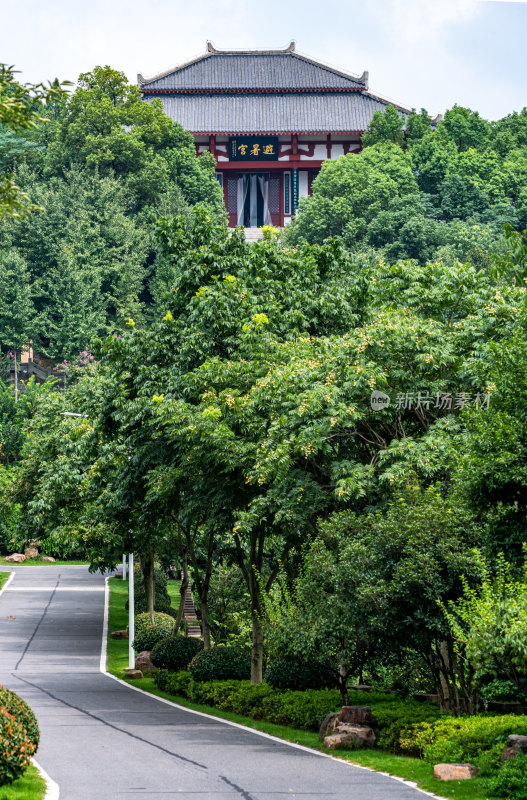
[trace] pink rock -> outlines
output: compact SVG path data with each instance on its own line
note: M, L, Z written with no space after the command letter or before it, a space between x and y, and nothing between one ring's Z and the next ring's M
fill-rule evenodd
M458 764L454 763L443 763L434 766L434 778L441 780L459 780L470 779L476 775L478 768L468 763L462 763Z
M340 712L334 712L327 715L324 719L319 730L319 741L323 741L325 737L330 735L334 732L334 728L335 722Z
M343 706L338 716L338 724L343 723L347 723L357 725L363 725L370 726L376 723L372 715L370 706Z
M341 748L343 749L347 747L352 748L354 744L354 740L352 736L347 733L343 733L337 732L324 738L324 746L330 749L337 749Z
M29 559L36 558L38 557L38 549L34 547L26 547L24 551L24 553L25 557Z
M126 630L117 630L110 633L111 637L111 638L118 639L128 639L128 631Z
M157 671L150 659L150 651L141 651L137 656L135 662L135 666L136 670L140 670L144 673L155 671Z
M26 560L26 556L22 554L18 553L15 553L5 558L7 563L21 563L25 561Z
M125 677L129 679L138 679L143 678L143 674L141 670L139 670L132 668L127 668L125 672Z
M50 556L44 556L40 559L45 562L53 563L55 562L55 558Z
M347 723L337 723L337 731L340 733L345 733L350 735L355 743L365 747L371 747L375 744L376 738L375 734L372 728L368 726L354 725Z

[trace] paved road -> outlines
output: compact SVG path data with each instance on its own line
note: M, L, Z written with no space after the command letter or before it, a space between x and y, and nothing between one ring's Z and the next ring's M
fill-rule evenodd
M59 784L61 800L168 800L172 797L188 800L228 800L239 797L248 800L282 800L286 797L320 800L420 800L424 795L395 780L271 740L215 720L176 709L131 689L100 673L99 666L104 606L104 579L99 575L90 575L85 567L19 567L11 584L0 597L0 682L21 694L36 712L42 730L38 761Z

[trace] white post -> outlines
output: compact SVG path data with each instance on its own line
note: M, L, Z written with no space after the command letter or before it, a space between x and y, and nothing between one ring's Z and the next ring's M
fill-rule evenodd
M126 581L127 573L127 567L126 554L123 553L122 558L122 579Z
M135 667L135 655L132 643L135 637L135 626L134 603L134 554L129 552L128 561L128 568L129 594L128 598L129 602L129 654L129 668L132 669Z

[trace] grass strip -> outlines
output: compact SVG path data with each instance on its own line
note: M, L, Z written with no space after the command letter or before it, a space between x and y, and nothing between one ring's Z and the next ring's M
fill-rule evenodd
M46 792L46 783L37 769L33 764L30 764L22 777L10 784L0 787L0 800L42 800Z
M10 572L0 572L0 589L6 583L9 578Z
M347 751L331 751L321 745L315 733L244 717L233 713L191 702L187 698L171 695L158 689L151 677L141 679L127 682L147 692L169 700L187 708L205 713L210 716L234 722L270 735L326 753L354 764L385 773L416 783L419 788L446 798L457 800L493 800L487 792L485 779L476 777L472 779L443 782L433 778L433 766L419 759L389 753L375 749ZM125 628L128 620L127 612L124 608L128 591L128 583L118 578L113 578L109 580L110 589L109 612L109 631ZM128 664L128 640L122 640L109 638L107 667L108 671L120 678L124 678L124 672Z

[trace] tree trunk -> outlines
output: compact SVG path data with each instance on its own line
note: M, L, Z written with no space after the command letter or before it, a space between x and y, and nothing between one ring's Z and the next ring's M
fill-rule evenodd
M147 612L150 616L151 624L154 625L154 608L155 592L154 569L154 552L151 547L147 554L141 556L141 567L144 587L146 596L147 606Z
M15 347L14 352L14 386L15 404L18 400L18 382L17 359L17 352Z
M184 608L186 593L189 582L188 564L186 550L184 550L181 554L182 565L180 590L180 600L176 618L171 635L174 637L178 635L180 627L184 614Z
M262 624L260 617L259 609L252 608L252 647L251 670L251 684L261 684L263 679L263 647L264 641Z
M348 683L349 672L348 668L342 663L339 667L339 678L338 687L341 694L342 702L343 706L347 706L349 702L347 685Z

